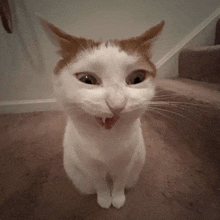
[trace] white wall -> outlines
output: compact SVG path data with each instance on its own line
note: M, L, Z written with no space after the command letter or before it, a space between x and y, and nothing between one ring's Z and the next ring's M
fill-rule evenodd
M14 15L15 10L17 15L16 24L14 22L14 32L12 35L6 34L1 25L0 26L0 101L26 100L47 99L53 98L53 91L51 81L52 70L58 57L55 53L55 49L45 35L37 20L34 16L35 11L54 24L73 35L93 38L98 40L100 37L104 39L115 38L122 38L134 36L140 34L163 19L167 22L163 33L158 40L153 50L153 59L156 63L188 34L217 8L220 7L220 0L193 0L189 1L181 0L145 0L113 0L109 1L97 0L67 0L63 1L57 0L23 0L30 16L28 17L22 12L22 0L9 0ZM24 56L23 49L19 36L25 39L30 55ZM39 51L38 45L33 34L34 27L38 36L41 51ZM37 65L34 70L29 63L27 57L32 58ZM41 61L43 60L45 64L45 69ZM40 70L44 72L39 74Z
M205 46L209 46L214 44L215 40L216 25L218 21L220 18L220 7L219 7L208 17L202 22L186 36L160 60L156 62L156 64L158 71L158 76L163 78L164 77L178 77L179 73L179 69L178 65L179 61L179 54L183 49L188 48L192 49L195 48L195 49L205 45Z

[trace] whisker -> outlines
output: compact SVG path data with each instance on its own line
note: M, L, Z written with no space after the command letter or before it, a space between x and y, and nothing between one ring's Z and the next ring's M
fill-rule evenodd
M171 119L173 118L165 114L160 112L156 109L154 109L148 108L147 111L149 111L156 112L156 113L161 115L169 119Z
M190 108L189 110L189 106L179 105L174 106L175 108L183 110L186 112L189 112ZM203 112L201 113L207 113L208 111L209 110L202 109L196 106L192 106L194 107L193 110L194 111L199 112L197 113L201 112L199 113Z
M151 101L150 104L153 105L168 105L172 106L176 105L180 105L184 106L185 105L187 107L193 106L194 107L202 107L206 108L204 107L210 108L211 106L207 104L194 103L186 102L170 101L161 101L153 100L155 101Z
M182 109L180 110L188 111L189 110L189 106L180 105L174 104L169 105L168 103L168 107L173 107L177 109ZM203 111L203 110L199 108L200 109L197 108L192 109L195 110L199 112L199 111ZM158 106L153 104L152 106L163 107L163 106L158 105L160 106Z
M174 114L183 118L187 119L187 117L183 115L169 110L161 108L155 107L151 108L153 109L156 110L154 109L159 110L170 113L170 114Z
M177 118L175 118L175 123L176 122L183 124L187 124L186 125L190 123L190 124L194 125L199 129L204 132L206 132L208 131L206 127L204 125L195 120L194 116L192 115L188 118L185 116L162 108L148 106L150 107L146 110L149 111L154 112L163 116L167 118L172 119L174 120L174 118L172 118L172 115L176 115L181 117L184 120L180 120ZM212 130L212 133L219 135L219 131ZM163 112L168 113L170 116L167 115L163 113ZM199 119L200 122L202 121ZM160 112L161 110L162 112ZM198 117L200 118L200 116Z
M174 120L176 121L174 122L178 122L180 124L186 124L186 126L188 122L189 122L195 125L199 128L203 130L204 130L200 125L195 123L191 120L187 119L189 118L183 118L185 119L181 120L178 118ZM168 120L173 120L175 119L171 116L169 116L159 111L160 110L162 109L148 109L148 110L156 113L157 114L161 115L161 116L170 119ZM186 119L188 120L185 120Z
M172 115L173 114L179 116L185 120L183 120L175 119L175 122L180 122L178 123L184 124L182 123L187 124L189 122L194 125L198 127L199 129L204 130L205 130L202 126L197 123L196 123L192 120L191 120L185 116L177 113L175 112L170 111L165 109L160 108L156 108L154 107L150 109L147 110L150 110L154 112L154 111L159 114L169 119L173 119L174 120L174 118L172 118L172 117L165 114L159 111L163 111Z

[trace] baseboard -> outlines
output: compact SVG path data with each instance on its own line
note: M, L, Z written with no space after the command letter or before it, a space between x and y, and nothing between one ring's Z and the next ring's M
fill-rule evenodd
M1 114L12 113L23 113L28 112L43 111L56 110L60 110L60 108L55 99L40 99L36 100L24 100L6 101L0 101L0 112Z
M195 47L202 45L213 45L214 41L216 23L220 16L220 7L207 18L190 33L171 50L161 59L155 64L158 70L158 77L178 77L178 57L179 53L182 49L190 47L190 48ZM36 111L55 110L60 110L60 108L54 99L42 99L38 100L28 100L6 101L0 101L0 113L11 113L32 112Z
M156 66L158 70L158 76L161 77L178 77L178 57L179 53L182 49L189 48L193 48L204 45L208 46L209 45L214 45L215 31L217 21L220 17L220 8L218 8L207 18L201 23L182 40L172 49L161 59L156 63Z

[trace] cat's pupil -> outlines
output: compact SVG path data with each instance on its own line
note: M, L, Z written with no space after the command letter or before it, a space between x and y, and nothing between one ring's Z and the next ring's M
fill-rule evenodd
M92 81L90 79L86 78L85 81L85 83L90 84L92 84Z
M134 84L140 83L141 82L141 78L140 77L136 77L134 81Z
M136 84L140 83L146 79L146 71L144 70L137 70L133 72L127 77L126 81L128 85Z
M80 73L80 75L79 73L77 77L78 79L78 80L86 84L88 84L97 85L98 83L95 77L90 74Z

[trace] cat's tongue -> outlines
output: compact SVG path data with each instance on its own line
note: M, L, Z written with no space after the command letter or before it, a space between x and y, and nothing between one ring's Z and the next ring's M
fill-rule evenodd
M104 127L106 129L110 129L114 126L117 121L118 121L119 117L118 115L114 114L115 115L111 118L106 118L103 122L103 119L99 117L96 118L96 119L100 125Z

